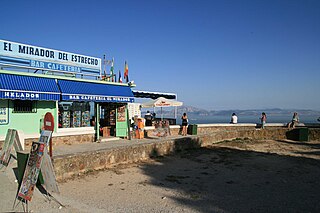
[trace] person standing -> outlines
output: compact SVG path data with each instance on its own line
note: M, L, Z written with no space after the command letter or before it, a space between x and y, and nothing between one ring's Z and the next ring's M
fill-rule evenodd
M265 127L266 122L267 118L266 113L264 112L262 112L261 116L260 120L261 118L261 128L264 129Z
M231 119L230 123L233 124L237 124L238 118L236 114L234 112L231 117Z
M185 136L187 135L187 130L188 122L188 118L186 114L187 113L183 113L183 116L181 117L182 121L182 135Z
M150 112L151 111L147 111L147 112L144 117L145 119L146 126L152 126L152 116Z

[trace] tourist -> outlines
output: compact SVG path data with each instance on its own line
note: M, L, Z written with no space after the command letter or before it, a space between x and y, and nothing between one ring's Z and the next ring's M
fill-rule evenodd
M182 135L185 136L187 135L187 130L188 122L188 118L186 114L187 113L183 113L183 116L181 117L182 121Z
M261 116L260 120L261 118L261 128L264 129L265 127L266 122L267 118L266 113L264 112L262 112Z
M292 119L292 121L288 123L287 127L290 128L290 127L295 128L295 127L299 122L299 117L297 112L294 112Z
M236 114L234 112L231 117L231 119L230 123L233 124L237 124L238 118Z
M147 111L147 112L144 117L146 121L145 120L146 126L152 126L152 116L150 112L151 111Z

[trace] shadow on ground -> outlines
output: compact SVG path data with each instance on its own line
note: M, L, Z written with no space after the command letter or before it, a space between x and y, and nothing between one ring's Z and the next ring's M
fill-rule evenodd
M303 157L286 156L282 155L229 148L215 147L210 147L178 152L175 156L160 157L155 160L159 161L158 165L150 164L144 165L142 168L145 174L151 177L151 184L177 192L177 196L169 197L181 204L188 206L197 211L204 212L320 212L320 183L319 179L320 175L320 164L319 160ZM319 145L312 145L316 148L320 149ZM318 151L315 153L320 155Z

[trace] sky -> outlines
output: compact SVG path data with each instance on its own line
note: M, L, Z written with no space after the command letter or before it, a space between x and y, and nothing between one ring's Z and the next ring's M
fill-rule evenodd
M209 110L281 108L286 109L305 109L320 110L320 1L316 0L174 0L119 0L115 1L102 0L78 1L66 0L27 0L1 0L0 26L0 39L102 58L105 53L108 59L114 57L116 74L120 69L123 77L124 61L128 62L130 80L134 80L137 90L141 90L176 93L179 101L187 105Z

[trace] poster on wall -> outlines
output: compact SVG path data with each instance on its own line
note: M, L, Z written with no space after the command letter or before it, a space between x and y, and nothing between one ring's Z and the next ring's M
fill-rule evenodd
M70 126L70 112L68 111L64 111L62 114L62 127L65 128L69 128Z
M29 156L22 181L21 186L18 193L18 197L28 201L31 201L33 194L38 178L44 153L45 150L46 152L46 147L49 142L52 133L51 131L43 130L40 137L39 142L33 142L31 147Z
M83 111L82 114L82 120L81 118L82 125L80 126L85 127L90 126L90 112L88 111Z
M126 120L125 106L120 106L122 107L118 107L117 112L117 122L125 122Z
M9 117L8 102L6 101L0 101L0 125L5 125L9 123Z
M73 127L81 127L81 111L74 111L73 114Z

